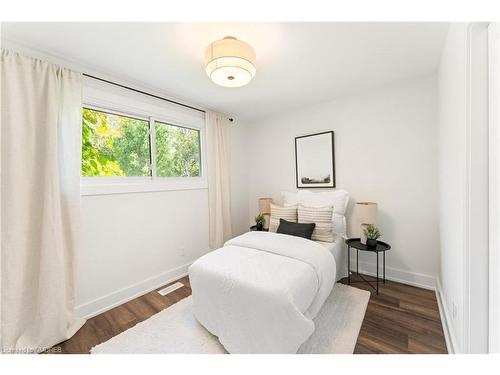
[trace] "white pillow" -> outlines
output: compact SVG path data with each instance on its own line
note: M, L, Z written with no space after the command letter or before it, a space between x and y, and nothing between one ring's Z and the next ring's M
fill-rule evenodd
M287 221L297 223L297 206L289 206L285 207L277 205L271 203L270 208L271 214L270 219L269 232L276 232L278 227L280 223L280 219L283 219Z
M283 207L284 205L285 207L298 205L299 201L298 200L298 193L296 192L290 192L285 191L281 192L281 194Z
M338 214L345 215L349 198L349 194L347 191L338 189L340 190L327 191L323 192L314 192L306 190L302 190L298 191L298 199L299 203L307 206L314 207L334 206L334 212Z
M282 192L283 204L285 206L291 206L299 204L310 207L316 207L333 206L333 215L332 219L333 225L333 232L342 235L346 235L347 229L345 214L349 199L349 194L347 191L340 189L335 189L337 190L329 191L314 192L307 190L300 190L296 193L286 192Z
M307 207L300 204L298 206L298 223L315 223L315 227L311 239L315 241L328 242L333 242L335 237L333 230L333 223L332 219L333 211L333 206L317 207Z

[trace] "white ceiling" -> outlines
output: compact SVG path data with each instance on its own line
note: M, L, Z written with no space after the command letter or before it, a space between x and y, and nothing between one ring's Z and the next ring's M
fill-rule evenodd
M138 84L194 104L228 113L243 121L250 121L298 107L433 73L437 68L447 27L444 23L190 23L2 23L2 38L33 47L41 51L79 63L83 67ZM228 35L232 35L251 44L257 52L257 75L251 83L241 88L224 88L213 84L205 74L203 58L205 48L209 43Z

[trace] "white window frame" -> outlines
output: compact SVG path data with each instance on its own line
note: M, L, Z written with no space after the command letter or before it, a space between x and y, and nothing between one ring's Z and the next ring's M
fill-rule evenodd
M181 111L177 111L160 103L149 100L145 103L140 101L135 93L131 94L123 91L117 95L116 91L108 93L106 88L97 90L92 86L87 91L84 86L83 102L82 107L113 114L149 121L150 150L151 154L151 177L135 177L131 176L109 177L100 176L92 177L81 177L81 196L139 193L156 192L179 190L208 189L208 185L206 176L205 137L205 129L204 118L187 115ZM200 141L200 177L162 177L156 176L156 122L159 122L199 131Z

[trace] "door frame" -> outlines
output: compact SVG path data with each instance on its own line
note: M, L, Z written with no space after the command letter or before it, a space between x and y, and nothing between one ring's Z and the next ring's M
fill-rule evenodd
M489 203L489 315L489 353L500 353L500 323L498 318L500 314L500 206L500 23L491 23L488 28L488 65L489 75L488 79L489 87Z

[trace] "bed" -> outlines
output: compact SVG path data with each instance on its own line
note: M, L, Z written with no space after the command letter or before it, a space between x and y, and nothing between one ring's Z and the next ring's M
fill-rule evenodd
M229 353L296 353L300 346L314 331L313 319L319 311L332 289L336 279L336 266L334 257L327 248L311 240L282 234L265 232L248 232L229 241L221 248L200 258L190 266L189 271L195 318L210 332L216 336Z
M266 232L249 232L225 242L223 247L201 257L190 266L189 271L195 318L210 332L216 336L229 353L295 353L314 331L315 327L313 321L331 292L336 281L345 276L345 261L344 238L340 233L333 242L325 243L285 234ZM341 226L346 221L343 216L334 218ZM345 207L343 202L336 207Z
M347 276L347 267L346 265L347 261L345 245L345 238L339 235L335 239L333 243L316 241L321 245L327 249L334 257L336 264L336 282L343 278Z

